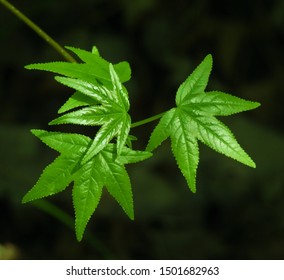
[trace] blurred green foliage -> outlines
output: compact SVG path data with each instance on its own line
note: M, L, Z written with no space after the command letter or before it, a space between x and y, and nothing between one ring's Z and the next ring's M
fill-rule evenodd
M114 63L123 60L129 61L133 70L132 80L126 84L132 101L131 112L134 122L172 107L176 88L207 53L212 53L215 64L208 90L219 89L243 98L258 101L263 104L259 109L224 120L231 127L240 143L249 153L258 165L255 171L212 152L206 147L201 147L201 160L198 172L199 188L195 195L190 193L172 158L169 145L162 146L157 150L158 156L129 169L134 191L136 218L134 222L128 221L108 195L104 194L95 218L91 220L89 230L112 253L111 258L135 259L284 259L284 180L283 149L284 57L283 49L284 31L284 5L282 0L239 1L179 0L173 1L151 0L85 0L81 2L68 0L28 1L16 1L12 3L23 11L60 43L88 49L97 44L103 56ZM20 204L23 194L33 185L41 170L54 156L29 133L30 128L46 129L48 121L53 118L67 96L71 92L58 85L49 74L27 72L23 66L32 63L62 59L51 48L4 8L0 7L0 203L0 244L12 244L17 252L17 258L40 259L97 259L110 257L87 242L77 243L71 230L50 216L32 206L24 206ZM69 213L72 211L69 192L49 200ZM153 125L133 131L143 142L137 149L145 147Z

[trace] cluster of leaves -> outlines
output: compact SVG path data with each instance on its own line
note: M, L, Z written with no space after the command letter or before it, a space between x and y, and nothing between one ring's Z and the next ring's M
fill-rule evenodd
M25 68L49 71L61 75L54 78L60 83L75 90L75 92L58 111L62 115L49 123L53 125L62 124L73 124L95 126L100 127L93 139L84 135L72 133L52 132L33 129L32 133L51 148L61 153L52 163L45 168L36 184L23 198L24 203L61 192L73 182L73 203L75 211L75 228L77 240L81 240L88 221L94 212L100 200L104 186L120 205L130 219L134 219L133 200L130 180L124 165L145 160L152 156L152 152L165 140L170 136L174 157L192 192L196 192L196 173L199 160L198 145L199 140L218 152L223 154L251 167L255 167L254 163L237 142L231 132L224 124L217 120L214 116L225 116L258 107L260 103L248 101L217 91L205 92L212 66L212 58L209 54L203 61L178 89L176 96L176 107L164 113L151 135L148 145L144 151L133 150L131 142L134 138L130 133L131 125L131 119L128 113L130 105L127 91L123 84L130 79L131 71L128 62L123 62L113 65L102 58L95 46L91 52L71 47L67 48L81 59L82 63L56 62L29 65ZM139 123L148 123L146 120Z

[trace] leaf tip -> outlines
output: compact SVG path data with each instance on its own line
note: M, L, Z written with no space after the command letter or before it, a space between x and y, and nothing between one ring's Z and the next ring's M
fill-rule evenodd
M56 119L55 119L49 122L48 125L56 125L57 123L57 119L60 119L58 118Z
M255 107L254 108L254 109L257 108L261 106L261 103L257 102L253 102Z
M30 64L23 67L26 68L24 69L31 70L35 68L33 67L37 64Z
M30 132L34 135L36 136L38 131L40 130L37 129L31 129Z
M240 159L232 158L242 163L247 166L252 168L256 168L256 164L255 163L248 154L244 151L243 151L244 153L242 158Z
M127 215L131 221L134 221L135 217L134 218L134 213L133 206L131 209L128 209L128 212L125 208L124 210Z
M201 64L203 64L208 65L208 66L210 70L210 73L213 65L213 58L212 54L208 53L210 54L207 54Z
M27 193L26 193L22 199L22 204L25 204L34 200L36 199L32 198L31 198L29 194L31 193L29 192Z
M82 231L78 231L76 227L75 229L75 232L77 241L80 242L81 242L83 238L84 230Z
M93 46L92 49L92 54L95 55L100 56L100 54L98 48L95 46Z
M39 129L31 129L30 132L35 136L39 138L40 138L40 135L47 132L47 131Z
M211 61L212 63L213 59L212 53L211 55L210 53L206 55L205 60Z
M189 188L191 192L195 194L196 192L196 180L195 178L193 182L189 182L187 177L186 179L187 183Z
M247 165L252 168L256 168L256 165L254 161L252 159Z

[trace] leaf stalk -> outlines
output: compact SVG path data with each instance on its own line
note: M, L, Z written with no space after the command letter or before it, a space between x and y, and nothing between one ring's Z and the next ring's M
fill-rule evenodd
M138 127L156 120L162 117L166 112L166 111L159 114L153 116L142 120L137 122L135 122L131 124L131 128Z

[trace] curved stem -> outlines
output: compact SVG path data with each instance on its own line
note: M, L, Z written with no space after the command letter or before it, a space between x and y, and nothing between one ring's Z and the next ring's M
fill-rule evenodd
M161 118L166 112L166 111L159 114L153 116L137 122L135 122L131 124L131 128L132 128L144 125L145 124L156 120L157 119Z
M60 45L46 33L38 26L20 11L10 3L8 1L4 0L0 0L0 4L1 3L9 10L32 29L43 39L50 45L68 61L71 62L76 63L76 60Z

